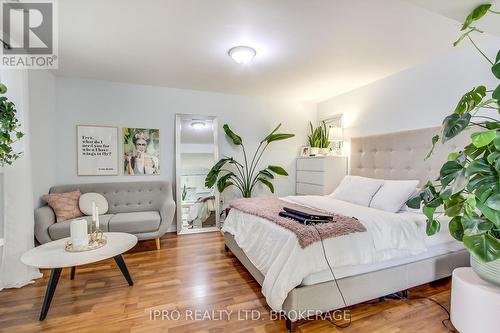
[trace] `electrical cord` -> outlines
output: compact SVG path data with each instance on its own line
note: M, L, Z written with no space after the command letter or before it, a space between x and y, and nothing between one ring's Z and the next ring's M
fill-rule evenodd
M416 300L423 299L431 301L442 308L446 313L448 317L441 321L443 326L450 332L458 332L447 324L451 323L450 312L440 303L434 299L429 297L413 297L401 298L398 294L394 294L397 299L402 300ZM319 231L317 227L316 228L316 223L310 223L315 229L320 239L325 260L334 279L337 288L340 294L345 307L350 310L346 303L345 298L339 285L336 277L327 256L326 251L323 240ZM340 325L328 318L329 322L336 326L338 328L346 328L350 326L352 321L352 316L349 316L349 322L345 325Z
M327 256L326 251L323 240L319 231L317 227L316 228L316 223L311 223L310 225L314 226L315 229L320 239L324 256L325 260L334 279L334 281L339 292L341 296L345 308L347 308L350 312L350 310L345 300L345 298L340 287L339 286L338 282ZM352 317L350 314L349 318L349 322L348 323L344 325L340 325L336 323L329 318L327 320L338 328L346 328L350 326L352 321Z
M430 297L421 296L415 297L411 297L403 298L396 294L393 295L400 300L428 300L434 303L440 307L446 312L447 316L447 318L443 319L441 322L444 327L450 332L458 332L447 324L447 323L451 323L450 313L446 307L444 306L436 300Z

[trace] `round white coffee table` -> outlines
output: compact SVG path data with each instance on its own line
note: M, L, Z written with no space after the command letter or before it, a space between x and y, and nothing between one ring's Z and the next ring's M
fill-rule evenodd
M21 256L21 260L25 265L46 269L52 269L40 315L39 320L44 320L48 312L62 269L66 267L71 267L71 279L74 278L76 266L92 263L113 257L129 285L133 286L133 281L128 271L127 267L121 254L134 247L137 243L137 237L131 234L115 232L103 233L107 239L107 243L102 247L94 250L82 252L69 252L65 250L65 244L70 238L61 239L43 244L28 251Z

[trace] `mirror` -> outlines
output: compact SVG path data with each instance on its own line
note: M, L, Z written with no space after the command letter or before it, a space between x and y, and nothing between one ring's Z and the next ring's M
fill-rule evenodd
M205 179L209 171L218 159L217 128L217 121L215 117L211 116L177 114L176 119L176 185L177 207L177 230L178 234L219 230L219 195L215 188L205 188Z

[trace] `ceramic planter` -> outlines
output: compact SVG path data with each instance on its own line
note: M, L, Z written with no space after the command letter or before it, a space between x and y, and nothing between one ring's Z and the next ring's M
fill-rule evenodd
M470 260L472 269L483 279L496 285L500 287L500 259L488 263L484 263L480 261L471 253Z
M319 153L320 148L316 147L311 147L310 150L310 155L318 155Z

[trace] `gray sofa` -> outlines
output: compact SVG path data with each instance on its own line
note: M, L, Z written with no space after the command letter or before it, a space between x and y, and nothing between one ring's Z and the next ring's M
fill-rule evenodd
M135 235L141 240L156 239L156 247L160 248L159 238L164 235L172 224L175 211L175 203L173 199L171 183L162 181L153 181L149 182L131 182L109 183L77 184L51 187L49 193L59 193L79 190L83 193L93 192L102 194L108 201L109 209L107 213L100 216L100 226L103 231L116 232L127 232ZM70 220L56 223L55 215L52 209L47 205L35 210L35 234L37 241L41 244L70 236ZM89 226L91 222L91 216L84 216Z

